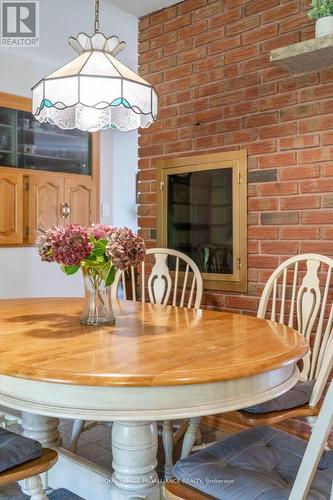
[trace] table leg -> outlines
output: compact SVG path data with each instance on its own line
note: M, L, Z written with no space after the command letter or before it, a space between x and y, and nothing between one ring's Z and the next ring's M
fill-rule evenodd
M22 419L23 435L30 438L34 439L38 441L45 447L54 447L59 446L60 442L58 427L59 423L59 419L29 413L25 412L22 412Z
M172 421L163 421L163 432L162 436L164 453L165 457L165 462L164 475L165 479L169 479L172 477L173 463L174 436L173 432Z
M199 417L194 417L190 419L188 428L184 436L183 444L182 448L181 457L182 459L187 457L190 453L195 443L195 441L197 436L197 432L199 428L201 418Z
M156 423L150 422L114 422L113 426L112 437L113 466L114 472L112 478L112 500L137 500L141 499L150 500L159 500L160 496L160 489L157 483L157 474L155 470L157 463L157 449L158 445L157 428Z
M22 419L23 435L38 441L45 447L54 447L59 446L60 442L58 427L59 421L58 419L24 412L22 412ZM20 485L23 493L30 495L28 486L25 481L20 481ZM47 479L47 475L45 472L41 477L44 489L48 489Z

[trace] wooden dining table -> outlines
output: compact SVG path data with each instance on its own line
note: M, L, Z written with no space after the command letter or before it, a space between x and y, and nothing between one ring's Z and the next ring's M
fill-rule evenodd
M113 304L116 321L115 326L89 327L80 324L81 299L65 298L0 300L0 405L22 411L23 433L40 441L43 445L58 447L59 463L50 471L47 480L50 487L65 487L88 500L127 500L141 499L156 500L160 498L160 490L155 469L157 452L157 421L212 415L238 409L269 400L287 391L295 385L299 376L297 363L307 352L308 344L297 331L277 323L249 316L206 310L197 310L135 302L118 301ZM113 471L93 464L59 447L58 418L113 422L112 435Z

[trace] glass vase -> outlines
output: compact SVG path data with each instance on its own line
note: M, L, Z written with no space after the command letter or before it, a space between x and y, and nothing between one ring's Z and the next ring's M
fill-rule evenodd
M111 295L111 286L105 286L105 281L98 276L93 276L89 273L83 273L85 293L81 322L82 324L95 326L102 325L115 325L115 319L112 308Z

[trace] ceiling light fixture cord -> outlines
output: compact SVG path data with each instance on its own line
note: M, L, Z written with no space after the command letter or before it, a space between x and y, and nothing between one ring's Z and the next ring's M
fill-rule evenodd
M100 4L99 0L95 0L95 18L94 29L95 33L98 33L99 31L99 16Z

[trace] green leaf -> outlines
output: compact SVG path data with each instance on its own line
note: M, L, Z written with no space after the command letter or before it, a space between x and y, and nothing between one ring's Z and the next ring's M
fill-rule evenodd
M112 266L106 278L105 283L106 286L110 286L113 282L115 278L116 270L113 266Z
M89 258L91 258L93 259L97 257L103 257L103 260L106 250L107 240L95 240L94 245L94 247L91 253Z
M108 243L108 241L106 240L95 240L94 244L94 248L105 248Z
M105 252L105 248L96 248L92 251L91 256L104 256Z
M309 15L310 19L317 20L323 17L329 16L333 15L333 0L312 0L312 8L308 13L308 17Z
M64 266L64 272L68 275L72 275L76 273L80 268L80 266L76 266L78 265L74 266Z

